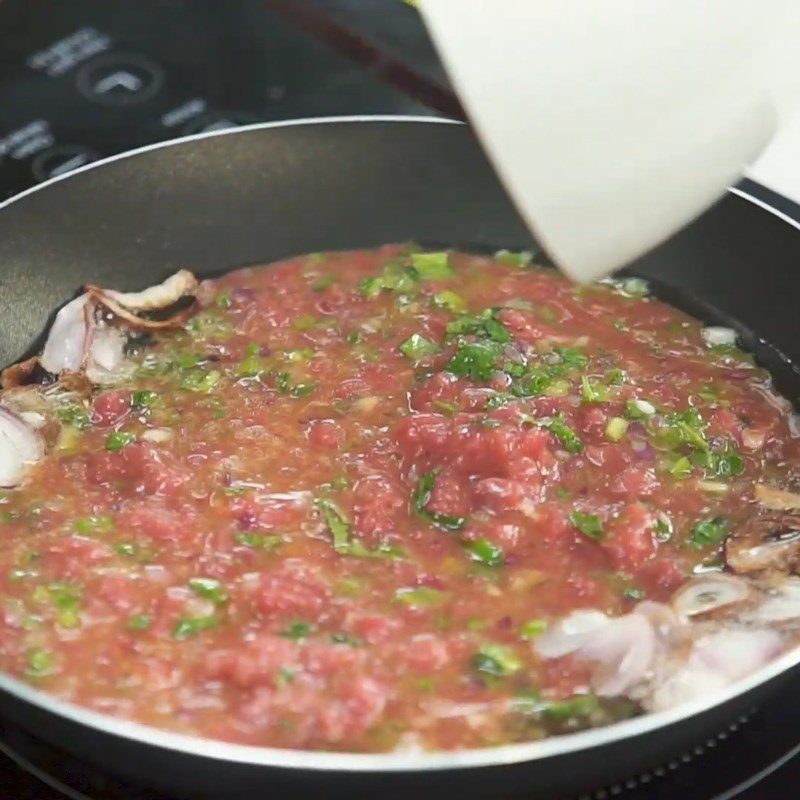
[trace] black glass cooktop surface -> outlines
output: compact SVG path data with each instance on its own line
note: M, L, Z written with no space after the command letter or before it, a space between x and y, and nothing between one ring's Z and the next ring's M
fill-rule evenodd
M32 185L125 150L194 133L262 121L349 114L399 114L460 116L461 112L415 12L396 0L78 0L4 0L0 5L0 199L8 198ZM598 788L583 799L674 800L792 800L800 794L799 682L774 699L689 753L676 753L674 759L644 776L620 776L619 784ZM0 722L0 799L19 800L63 800L70 797L97 800L164 800L144 788L124 785L112 775L102 775ZM742 188L793 216L795 205L746 181ZM498 800L507 795L499 787Z

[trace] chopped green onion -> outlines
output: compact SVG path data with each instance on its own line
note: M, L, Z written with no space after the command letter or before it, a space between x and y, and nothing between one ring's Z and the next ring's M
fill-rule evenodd
M270 535L247 532L238 532L234 534L235 542L254 549L273 549L279 546L283 541L281 536L277 535Z
M103 515L84 517L76 519L73 526L75 531L79 534L84 535L89 535L97 533L105 533L113 530L114 525L113 516L107 515Z
M215 616L212 615L208 616L189 618L182 618L178 620L173 629L173 637L178 640L183 640L196 635L204 631L216 628L219 624L219 619Z
M534 619L523 623L520 627L520 636L524 639L532 639L541 634L547 629L547 621L540 619Z
M601 539L603 534L603 527L602 520L596 515L578 511L575 511L570 514L570 520L577 529L588 538L596 541Z
M127 628L130 630L139 631L143 631L148 629L152 622L152 618L150 615L142 614L137 614L130 617L127 624Z
M533 261L533 254L528 251L523 251L515 252L503 249L495 253L494 259L503 263L512 265L521 268L530 266Z
M582 376L581 380L582 396L583 403L596 403L607 402L610 397L609 387L590 380L587 376Z
M613 417L608 420L605 429L605 434L608 439L614 442L620 441L626 434L628 427L628 421L620 417Z
M333 537L333 547L336 552L342 554L347 554L349 551L350 539L350 525L345 516L334 502L328 499L318 499L315 504L317 509L322 516Z
M222 373L218 370L213 369L209 371L197 368L186 371L181 378L180 383L180 388L199 393L209 393L216 387L223 378Z
M449 263L449 254L446 252L431 252L427 253L411 253L411 263L413 268L423 280L445 280L454 277L454 273Z
M637 399L627 400L626 407L626 416L632 420L645 420L656 413L656 409L654 405L647 400Z
M463 528L466 521L464 517L450 515L428 510L426 505L430 502L439 470L433 470L420 477L412 495L412 502L416 513L427 520L440 529L448 531L457 531Z
M209 600L215 604L223 604L229 599L228 595L223 586L218 580L206 577L197 577L189 580L188 585L191 590L199 596Z
M725 517L720 516L699 522L693 526L691 535L688 540L688 545L695 549L701 549L713 545L717 545L725 539L730 527L729 521Z
M304 639L314 632L317 627L311 623L303 621L294 621L285 629L281 632L281 636L295 640L299 640Z
M578 436L566 423L560 414L550 422L547 427L560 442L567 452L575 454L583 451L584 445Z
M519 671L523 665L511 649L502 645L490 643L482 646L472 657L471 666L475 671L495 678L506 677Z
M473 560L490 567L494 567L502 565L504 557L501 549L483 537L475 540L467 540L463 542L464 548Z
M135 441L136 437L133 433L125 431L115 431L107 435L105 443L105 450L113 452L120 451Z
M402 588L396 591L395 595L398 601L411 606L429 606L441 604L447 597L444 592L429 587L422 586L413 588Z
M52 674L54 665L54 659L52 653L42 648L35 648L29 652L27 657L28 663L26 671L26 676L30 678L42 678Z
M434 305L441 308L445 308L455 313L462 313L466 311L467 305L464 299L459 295L452 291L446 290L437 293L433 295L432 300Z
M132 397L132 402L135 407L144 408L150 408L155 405L158 399L158 395L155 391L147 390L138 390L133 392Z
M692 471L692 465L688 457L682 456L674 461L669 468L670 474L675 478L680 480L688 477Z
M415 333L401 344L399 348L402 354L416 363L428 356L432 355L438 351L437 345L429 341L419 334Z
M331 642L338 644L343 644L358 648L364 644L363 640L348 633L344 632L338 632L331 635Z
M90 416L86 408L80 405L74 404L70 404L59 407L57 411L57 415L60 421L66 425L70 425L80 430L84 430L90 427L91 423Z

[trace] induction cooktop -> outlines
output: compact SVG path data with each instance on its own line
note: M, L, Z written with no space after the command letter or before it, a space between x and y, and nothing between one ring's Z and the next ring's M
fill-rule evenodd
M462 112L415 11L398 0L70 0L2 0L0 16L0 201L36 184L124 150L192 134L262 121L353 114L404 114L461 117ZM800 707L799 681L785 689L782 696L732 722L728 728L643 775L621 776L619 783L594 789L580 800L729 800L790 800L800 792L800 731L793 709ZM112 775L104 775L0 721L0 798L18 800L160 800L145 787L126 785ZM739 190L799 221L800 214L793 203L748 180ZM516 796L499 790L497 799Z

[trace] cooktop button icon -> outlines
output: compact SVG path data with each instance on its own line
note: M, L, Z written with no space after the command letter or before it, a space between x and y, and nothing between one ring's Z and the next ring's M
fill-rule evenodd
M182 129L183 134L190 135L228 129L254 123L258 121L257 117L241 112L234 111L215 113L211 112L197 116L186 124Z
M163 71L160 66L141 56L130 54L108 54L99 57L84 65L79 71L76 79L77 87L84 96L93 101L108 106L123 106L141 102L149 99L157 93L163 82Z
M33 160L31 166L33 174L37 181L42 181L57 177L99 159L99 154L89 148L77 145L59 145L40 152Z

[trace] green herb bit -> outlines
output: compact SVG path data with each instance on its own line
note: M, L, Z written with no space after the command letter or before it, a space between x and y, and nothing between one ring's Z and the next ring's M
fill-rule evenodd
M546 620L538 619L533 619L523 623L520 627L520 636L524 639L528 640L532 639L546 631L547 627L547 623Z
M479 538L474 540L467 540L463 542L464 548L473 560L485 566L494 567L501 566L504 558L502 549L484 538Z
M622 332L630 330L622 319L616 319L613 322L613 327L617 330Z
M493 258L497 261L517 267L522 268L529 267L533 262L533 254L529 251L521 251L515 252L504 249L496 252Z
M422 279L431 281L446 280L452 278L455 274L449 263L449 252L411 253L411 264L413 268Z
M100 533L106 533L112 531L114 527L114 521L112 515L101 515L84 517L76 519L73 526L76 533L83 535L90 535Z
M225 291L220 293L214 298L214 303L216 307L222 309L228 309L231 305L231 295L229 291Z
M105 448L107 451L114 452L119 451L123 449L134 442L136 438L133 433L125 431L115 431L107 435L105 443Z
M605 429L605 434L608 439L613 442L618 442L624 438L628 428L628 421L620 417L613 417L608 420Z
M505 327L496 317L496 310L486 309L478 315L470 315L466 314L447 324L446 330L449 337L473 334L480 338L490 340L502 344L512 342L512 337Z
M399 347L400 352L405 356L416 363L438 351L438 346L434 343L429 341L419 334L415 333L401 344Z
M694 549L703 549L710 546L719 544L725 539L730 528L730 522L724 517L719 516L696 523L692 528L692 532L688 540L687 544Z
M692 471L692 463L688 457L683 456L678 458L670 465L669 470L670 474L676 479L681 480L690 476Z
M199 596L209 600L217 605L222 604L228 601L229 597L223 585L216 579L205 577L199 577L188 580L188 586L193 592Z
M426 505L430 502L439 470L435 469L421 476L412 494L412 503L416 513L433 524L434 526L446 531L460 531L464 526L466 521L464 517L449 515L428 510Z
M472 658L471 665L476 672L496 678L508 677L522 669L522 663L510 648L498 644L491 643L481 646Z
M318 499L315 504L316 508L323 518L333 537L333 547L336 552L342 554L348 554L350 550L350 524L343 513L333 501L328 499Z
M91 425L90 415L84 406L76 404L61 405L57 410L57 415L59 419L63 424L72 426L80 430L87 430Z
M188 618L180 618L175 625L173 629L173 637L181 641L194 636L202 632L218 627L220 623L219 618L213 615L208 616Z
M625 383L627 380L627 374L623 369L615 368L608 371L605 376L606 383L613 385L619 385Z
M597 541L601 539L603 535L603 526L602 521L598 515L577 511L570 513L570 520L575 527L584 535L591 540Z
M433 294L432 301L434 306L446 309L454 313L464 313L467 308L466 301L459 295L453 291L446 290Z
M704 424L702 418L695 409L690 408L684 411L668 414L664 419L664 426L656 430L653 439L656 446L662 449L673 450L685 445L698 449L705 450L709 447L703 430Z
M260 349L258 345L250 343L247 347L246 356L240 361L236 367L236 374L240 377L247 378L256 377L265 371L266 366L259 354Z
M303 621L293 621L287 628L282 631L280 635L286 638L297 640L305 639L316 630L316 626L311 623Z
M137 614L130 617L127 624L128 630L135 631L143 631L148 629L152 623L152 616L144 614Z
M587 717L596 712L599 708L599 702L596 696L592 695L579 695L564 700L556 701L550 701L543 703L540 709L540 713L546 718L557 720L563 720L576 717Z
M207 371L198 368L189 370L182 375L180 382L180 388L199 393L210 393L219 384L223 377L222 373L218 370L214 369Z
M637 587L633 586L629 586L624 588L622 592L622 596L626 599L634 601L638 601L642 600L646 597L646 593L641 589Z
M559 415L550 422L547 427L559 441L567 452L575 454L583 451L584 445L578 436L565 422L563 416Z
M396 591L395 596L401 602L410 606L417 606L428 607L442 604L447 598L446 593L429 587L422 586L413 588L402 588Z
M673 524L671 518L666 515L662 515L655 521L654 529L658 542L666 542L671 538L674 532Z
M313 291L319 293L323 292L337 280L335 275L328 274L319 277L314 283L312 287Z
M36 648L29 651L27 658L28 664L26 671L26 676L33 679L37 679L49 676L53 673L54 667L54 658L52 653L42 648Z
M404 555L403 551L398 547L382 542L374 549L370 550L358 539L352 539L348 546L347 554L354 557L365 558L376 558L391 559L402 558Z
M646 297L649 293L649 286L647 281L641 278L636 277L632 277L616 282L616 287L618 292L628 297L637 298L641 298Z
M132 397L132 403L134 407L141 409L148 409L153 407L156 403L158 399L158 395L155 391L149 390L138 390L133 392Z
M582 396L582 402L586 404L607 402L610 398L610 392L608 387L590 380L587 376L582 376L581 380Z
M468 377L474 381L480 381L485 382L491 379L495 371L495 363L501 351L499 345L492 341L479 341L471 343L464 343L460 345L458 350L446 367L447 371L461 377Z
M743 459L733 444L729 442L721 453L714 453L706 451L694 452L690 457L691 463L704 469L706 477L712 478L717 477L733 477L742 473L744 466Z
M278 535L270 535L247 532L238 532L233 535L236 542L250 548L257 549L272 550L278 547L283 541L282 537Z
M654 405L647 400L637 399L627 400L625 413L628 419L633 420L646 420L657 412Z

